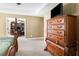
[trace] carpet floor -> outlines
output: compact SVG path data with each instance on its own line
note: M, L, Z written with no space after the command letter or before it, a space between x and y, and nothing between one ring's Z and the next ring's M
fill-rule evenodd
M51 55L48 51L44 51L45 46L44 39L27 39L23 37L19 37L21 38L18 38L18 47L19 45L18 52L17 51L16 56L51 56Z

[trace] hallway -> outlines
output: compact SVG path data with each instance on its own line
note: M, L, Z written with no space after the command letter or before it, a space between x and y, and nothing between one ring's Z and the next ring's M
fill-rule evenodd
M18 42L19 46L18 53L17 51L16 56L51 56L51 54L49 52L45 51L44 50L45 46L44 41L43 39L27 39L23 37L19 37L21 38L18 38Z

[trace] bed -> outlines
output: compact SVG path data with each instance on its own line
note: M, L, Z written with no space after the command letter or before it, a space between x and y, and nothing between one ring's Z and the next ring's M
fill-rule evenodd
M13 37L1 37L0 40L0 56L14 56L17 51L18 51L18 47L17 36L16 35Z

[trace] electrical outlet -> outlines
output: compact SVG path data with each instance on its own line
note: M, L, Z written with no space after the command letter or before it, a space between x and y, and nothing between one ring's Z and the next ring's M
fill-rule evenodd
M32 37L32 36L33 35L29 36Z

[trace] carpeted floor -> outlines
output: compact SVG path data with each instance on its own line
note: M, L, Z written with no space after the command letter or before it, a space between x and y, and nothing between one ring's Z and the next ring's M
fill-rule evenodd
M51 56L51 54L49 52L45 51L44 52L45 44L43 39L25 39L24 37L20 37L19 39L18 37L18 42L19 46L18 53L17 51L16 56Z

